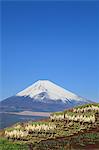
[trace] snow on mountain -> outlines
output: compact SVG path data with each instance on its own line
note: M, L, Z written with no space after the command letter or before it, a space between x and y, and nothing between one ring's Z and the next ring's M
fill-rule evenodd
M25 111L42 112L52 112L63 111L67 109L72 108L76 106L83 105L83 104L92 103L92 102L85 99L73 93L68 91L53 83L47 80L40 80L35 83L17 94L13 96L9 97L5 99L0 102L0 111L4 113L7 112L21 112ZM6 123L6 118L7 118L4 114L5 121ZM10 123L11 125L11 121L14 119L10 119ZM19 123L20 119L19 118L19 121L17 120ZM15 118L14 121L16 118L15 116Z
M62 100L64 103L68 101L68 100L71 101L71 100L80 101L86 102L87 100L67 90L66 90L63 88L57 85L50 81L46 80L40 80L36 82L32 85L22 91L15 95L17 96L21 96L19 97L23 96L26 97L28 96L33 99L36 100L41 100L41 101L45 99L50 99L55 101L60 100Z

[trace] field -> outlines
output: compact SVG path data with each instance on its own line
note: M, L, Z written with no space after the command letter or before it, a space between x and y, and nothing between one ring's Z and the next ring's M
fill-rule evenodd
M86 149L98 150L99 148L99 104L87 104L87 105L76 107L72 109L61 112L52 113L49 118L49 119L42 120L35 122L31 121L24 123L18 123L9 128L7 128L1 131L0 134L1 139L0 140L0 150L4 150L9 149L14 150L12 149L19 150L47 150L77 150L75 149L82 150L88 150Z

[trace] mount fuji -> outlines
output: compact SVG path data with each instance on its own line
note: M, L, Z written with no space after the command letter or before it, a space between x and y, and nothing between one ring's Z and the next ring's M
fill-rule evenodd
M0 106L2 111L8 111L6 112L16 111L14 112L27 111L50 112L61 111L68 108L71 108L78 105L82 105L87 103L91 103L92 102L75 94L61 87L50 81L46 80L39 80L32 85L22 91L18 93L14 96L8 98L2 101L1 102Z

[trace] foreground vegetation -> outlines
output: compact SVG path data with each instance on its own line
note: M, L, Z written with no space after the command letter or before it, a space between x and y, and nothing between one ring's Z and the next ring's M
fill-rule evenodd
M12 144L12 141L8 141L8 140L4 138L0 138L0 150L28 150L29 148L30 147L26 144L18 143L13 142Z
M59 150L63 150L84 149L89 148L90 150L90 146L92 146L94 150L99 149L99 104L89 104L77 107L76 107L72 109L61 112L54 113L50 115L49 119L44 120L36 122L31 122L21 123L15 124L15 125L0 132L1 136L0 145L0 150L4 150L8 149L15 150L33 150L49 150L55 150L55 149Z

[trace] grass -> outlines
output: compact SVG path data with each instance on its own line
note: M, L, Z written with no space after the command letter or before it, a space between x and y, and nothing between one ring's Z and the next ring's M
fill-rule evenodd
M32 122L31 124L36 126L37 125L44 125L42 124L47 125L50 123L48 122L44 122L38 121L40 122Z
M94 105L92 106L96 106L99 107L99 103L89 103L91 104L80 105L82 106L77 106L75 107L76 109L81 108L79 109L84 108Z
M93 139L94 140L99 139L99 133L98 132L96 133L86 133L82 135L81 134L81 138L86 139Z
M99 120L93 124L84 123L86 124L80 124L80 122L73 122L75 121L66 122L66 120L58 121L53 121L53 122L49 119L46 120L33 122L27 122L22 125L20 123L13 126L9 128L6 128L7 131L12 131L16 129L16 130L20 130L20 129L24 131L26 125L28 124L37 126L38 125L47 125L51 124L56 126L56 128L53 133L47 132L41 132L29 133L27 137L24 138L24 141L20 139L21 140L15 140L11 139L9 140L5 138L4 137L4 135L2 136L3 138L0 139L0 150L28 150L29 148L29 143L31 143L31 148L32 146L33 150L47 150L49 149L54 150L58 149L57 150L65 149L70 150L71 147L74 147L75 144L77 149L77 144L83 147L84 147L88 144L94 144L95 142L99 142L99 134L96 129L99 128ZM83 112L84 113L79 112L77 113L72 111L72 109L68 110L65 110L67 111L53 113L52 115L62 115L65 113L71 116L75 115L82 115L89 116L95 114L95 111L91 111ZM88 107L93 105L91 104L85 104L87 105L76 107L77 108L83 108ZM93 128L93 126L96 131L91 132L91 131L89 130ZM99 104L92 104L95 106L99 106ZM20 125L20 127L19 129L15 128L19 125ZM63 140L61 139L64 138Z
M0 138L0 150L28 150L29 149L28 145L20 143L19 145L19 143L15 143L11 141L8 141L8 140L4 138Z

